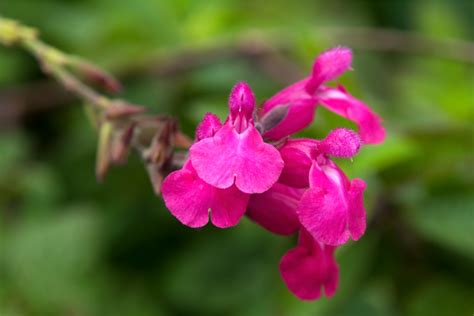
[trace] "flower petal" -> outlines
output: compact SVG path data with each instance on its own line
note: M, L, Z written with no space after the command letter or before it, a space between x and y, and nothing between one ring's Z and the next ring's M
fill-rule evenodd
M220 120L215 114L211 113L206 113L203 119L196 129L196 139L197 141L214 136L217 131L222 127L222 124Z
M190 149L190 157L194 167L199 177L209 184L222 189L230 187L235 182L236 186L243 192L248 193L261 193L269 189L278 179L283 168L283 162L278 151L271 145L264 143L262 137L252 124L248 128L240 134L236 132L232 125L228 122L218 131L214 137L204 139L194 144Z
M335 293L337 289L339 281L339 269L337 264L334 258L334 254L336 247L327 245L324 246L325 257L327 261L327 265L326 278L324 285L325 293L327 297L332 297Z
M312 148L316 148L318 142L310 139L293 139L295 140L290 140L280 149L280 153L285 165L281 174L279 181L280 182L286 185L299 188L304 188L309 186L309 178L308 180L309 173L312 163L311 152Z
M350 234L347 228L347 210L345 206L338 196L333 194L329 194L318 188L311 188L306 191L301 200L300 205L297 211L302 225L313 235L316 240L329 245L343 245L349 238Z
M345 47L335 47L320 54L316 59L313 65L311 78L306 87L307 91L311 94L315 93L316 91L322 83L333 80L342 75L345 71L349 69L352 61L352 53L350 49Z
M245 212L249 196L237 190L234 186L224 190L215 188L201 180L197 175L189 161L182 169L173 172L165 178L162 187L162 192L163 198L167 207L174 216L183 224L194 228L201 227L207 224L209 220L209 212L211 215L211 220L215 226L223 228L236 225Z
M277 140L290 135L307 127L312 121L314 116L317 100L316 98L309 94L307 92L305 88L310 78L308 77L282 90L266 101L262 107L263 119L272 109L278 106L288 106L288 112L286 117L273 128L268 131L263 136L268 139Z
M302 229L300 235L298 246L288 251L282 258L280 262L280 272L285 283L291 292L299 298L303 300L314 300L321 297L321 290L324 286L325 292L327 297L331 297L335 292L338 282L338 266L333 257L334 247L324 245L314 241L310 235Z
M313 97L306 92L305 87L310 77L308 77L295 83L287 87L276 94L266 101L264 103L262 107L264 115L266 113L276 106L281 105L291 105L294 101L299 100L312 99Z
M242 216L244 215L248 204L249 195L242 192L234 186L229 187L231 188L223 189L214 188L213 197L211 208L211 221L216 227L223 228L231 227L237 225Z
M350 232L348 228L349 216L348 202L346 195L346 180L341 170L331 167L324 170L314 161L310 171L310 188L304 193L297 211L301 223L316 240L325 244L336 246L343 244L350 238Z
M364 199L363 193L366 187L366 185L364 181L360 179L353 179L350 188L348 192L349 210L349 229L353 240L357 240L365 233L366 225L366 212L364 206L363 197Z
M385 130L381 124L381 119L366 105L346 92L342 87L336 89L334 88L324 87L318 95L319 100L323 106L324 106L335 113L356 122L359 128L359 133L364 143L369 144L374 144L382 142L385 138Z
M271 189L263 193L251 195L246 215L251 219L270 231L276 234L285 235L290 235L294 233L301 227L296 213L296 209L302 194L303 193L301 189L296 189L276 182Z

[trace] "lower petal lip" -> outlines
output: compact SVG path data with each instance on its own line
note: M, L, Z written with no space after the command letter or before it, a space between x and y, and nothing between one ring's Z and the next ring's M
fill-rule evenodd
M213 138L208 138L194 144L190 150L190 158L200 178L211 185L222 189L230 187L234 183L242 192L249 193L262 193L269 189L278 179L283 168L283 162L277 149L271 145L264 143L263 139L252 124L240 135L233 127L229 120L224 126Z

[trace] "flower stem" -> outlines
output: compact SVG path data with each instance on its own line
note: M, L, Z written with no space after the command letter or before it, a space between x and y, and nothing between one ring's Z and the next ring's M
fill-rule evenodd
M41 41L37 30L24 25L17 21L0 16L0 44L8 47L15 46L23 48L37 59L44 73L52 77L68 90L84 101L89 113L88 117L97 128L99 136L99 140L96 169L97 178L101 179L105 176L109 165L121 163L126 157L130 147L138 151L141 157L145 157L147 152L154 152L163 159L155 161L144 160L147 168L154 170L151 176L152 180L156 178L162 178L170 171L166 167L176 165L173 161L173 148L178 147L189 147L192 142L177 129L177 124L173 118L157 116L145 117L139 116L146 108L134 105L124 100L109 97L96 91L88 83L96 84L110 92L118 92L121 87L120 83L105 71L80 57L65 53ZM149 121L153 122L151 131L145 139L142 134L139 144L136 139L144 127ZM156 192L159 192L159 185L154 182Z

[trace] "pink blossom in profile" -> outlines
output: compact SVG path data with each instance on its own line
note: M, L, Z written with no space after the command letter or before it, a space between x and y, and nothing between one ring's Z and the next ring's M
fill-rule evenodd
M365 188L364 180L356 179L350 181L340 168L332 161L330 157L350 158L357 154L361 145L361 140L355 132L341 127L332 131L324 140L298 139L288 141L280 150L281 156L286 164L279 181L283 184L306 189L297 207L297 214L302 226L318 241L324 244L336 246L343 244L351 238L357 240L365 233L366 215L363 203L363 192Z
M336 47L324 52L317 57L313 65L312 73L302 80L282 90L266 101L263 106L263 118L271 113L274 108L287 105L288 109L286 116L276 125L264 133L264 138L273 140L277 140L291 135L307 127L313 120L317 105L319 104L333 112L355 122L358 126L360 135L365 144L374 144L382 142L385 137L385 131L381 123L381 119L369 107L346 92L341 85L338 89L324 86L326 82L335 80L346 71L350 69L352 61L352 53L350 49L343 47Z

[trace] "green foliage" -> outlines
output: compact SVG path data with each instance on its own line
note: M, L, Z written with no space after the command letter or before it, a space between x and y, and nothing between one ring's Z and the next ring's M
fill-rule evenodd
M38 220L22 223L5 241L4 258L6 273L18 292L23 294L25 299L40 310L53 311L59 306L78 305L86 299L85 295L92 294L94 288L87 288L88 282L80 282L85 278L90 278L91 267L97 256L97 244L101 241L97 224L93 214L84 213L81 208L73 210L61 210L68 213L58 216L53 220Z
M444 198L437 197L418 205L419 210L408 212L406 216L411 225L428 239L450 249L457 251L462 255L468 256L474 260L474 238L472 238L474 230L474 198L471 196L449 196Z
M210 227L195 231L182 226L166 211L160 198L154 196L144 168L137 157L131 157L125 166L113 169L102 184L97 184L93 173L97 137L78 103L65 104L49 91L47 106L37 100L45 97L30 87L45 80L33 59L17 50L0 48L0 314L4 316L108 315L127 316L170 315L419 315L470 315L474 310L472 304L474 277L474 180L473 165L474 66L452 57L450 45L435 51L427 47L417 54L409 47L395 45L395 51L385 52L378 49L392 43L359 42L352 32L360 27L402 30L443 43L452 39L473 41L473 10L471 0L397 1L207 1L17 0L0 2L0 14L17 19L40 29L46 41L71 53L84 56L116 73L124 82L123 98L149 106L151 112L177 115L183 130L191 136L201 116L210 110L224 119L229 88L238 80L249 81L260 103L291 81L294 72L308 73L315 54L333 45L354 44L354 72L343 75L341 82L382 116L389 135L384 145L365 147L353 161L337 161L350 176L367 179L366 201L370 227L361 241L347 245L336 251L341 271L339 292L331 299L303 303L292 296L282 282L278 272L278 260L296 241L272 235L245 218L238 227L224 231ZM322 138L332 127L355 126L320 107L313 125L301 135ZM281 49L281 54L255 55L250 42ZM22 115L5 121L10 109L17 109Z

